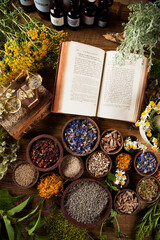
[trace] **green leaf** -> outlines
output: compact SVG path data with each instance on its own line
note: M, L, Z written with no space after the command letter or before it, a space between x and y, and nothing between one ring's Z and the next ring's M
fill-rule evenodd
M11 224L11 221L7 218L6 214L4 217L3 215L3 218L6 228L8 234L9 240L14 240L14 234L15 236L14 230Z
M33 227L29 228L28 226L26 229L29 235L30 235L36 230L39 225L41 221L41 211L40 211L37 219ZM31 223L31 225L32 225L32 224Z
M116 179L115 175L110 172L107 174L107 176L108 180L112 181L116 180Z
M49 240L50 239L49 236L43 236L35 235L35 240Z
M160 227L159 225L159 229L156 231L155 236L155 240L160 240Z
M115 191L119 192L120 190L116 187L112 185L111 188Z
M38 224L36 228L37 229L41 227L45 224L45 219L42 217L41 217ZM36 218L31 221L33 222L30 222L27 228L30 229L36 224L37 219Z
M99 236L99 238L100 240L107 239L107 235L101 235L103 236Z
M43 199L37 206L34 210L27 215L23 217L18 219L18 222L20 222L26 219L31 217L36 214L39 210L44 201Z
M110 217L111 215L111 217L115 217L119 215L118 214L115 210L111 209Z
M23 210L29 202L33 199L33 195L31 196L25 200L25 201L11 209L7 211L7 215L8 214L11 216L15 215L14 214L19 212Z
M17 240L21 240L21 239L22 231L21 233L22 229L22 224L21 223L17 223L15 226L16 233L17 239Z
M2 210L6 211L14 207L14 204L13 203L19 200L25 196L26 195L21 195L17 197L13 197L9 194L8 190L2 189L4 190L0 190L0 210Z

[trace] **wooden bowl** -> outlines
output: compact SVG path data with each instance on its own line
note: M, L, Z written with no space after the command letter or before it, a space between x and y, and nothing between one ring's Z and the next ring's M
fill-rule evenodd
M35 172L35 175L33 180L32 183L26 186L20 185L16 180L15 176L15 172L16 170L19 166L28 164L28 165L32 166L33 169L33 165L26 161L22 162L21 162L16 165L13 170L12 174L12 178L15 184L20 188L26 189L30 188L34 186L38 180L39 176L39 172L38 170L34 168Z
M143 153L143 151L138 152L136 155L135 154L133 165L134 163L134 167L137 173L142 176L151 176L158 170L159 166L159 162L154 152L150 151L145 151L144 154L146 153L150 153L155 157L156 161L156 166L154 171L152 172L144 173L140 171L139 170L137 167L136 161L139 155Z
M116 211L120 214L127 215L131 215L136 213L139 205L139 198L136 192L130 189L123 189L115 195L114 202L114 207ZM122 195L127 191L128 191L134 194L132 195L136 198L137 198L138 205L136 207L132 212L125 213L121 212L119 208L118 207L117 203L117 199L122 193ZM122 206L122 204L119 205ZM130 202L129 203L130 205Z
M126 154L125 155L131 158L131 160L128 168L124 169L119 169L125 171L129 171L131 169L132 165L132 156L128 153L121 153L119 154L118 154L115 160L115 165L119 164L118 163L118 159L117 161L118 157L122 154ZM117 165L116 168L118 168Z
M82 179L79 179L71 183L65 190L62 196L61 201L61 207L64 217L72 224L78 227L87 228L91 228L101 224L109 215L112 207L112 197L110 191L100 182L94 179L86 178ZM106 206L106 208L102 213L102 214L101 218L97 221L91 223L87 223L79 222L71 217L68 213L65 208L65 200L68 192L71 188L71 187L75 186L79 183L83 183L86 182L94 182L98 184L107 192L108 196L108 202ZM88 196L86 193L86 201ZM97 200L99 199L94 199Z
M146 176L148 177L144 177L138 181L136 188L137 195L138 195L141 200L147 203L152 203L156 201L160 196L160 183L158 179L152 176ZM153 199L151 200L147 200L143 199L139 192L139 187L142 182L143 181L147 179L151 179L150 178L155 180L155 182L158 186L158 192L157 196Z
M40 171L45 172L51 171L57 167L58 167L59 164L63 156L63 150L62 146L58 140L54 137L50 135L46 134L41 134L43 135L40 135L32 139L29 143L27 147L26 152L27 161L33 165L36 169ZM30 154L33 144L39 140L41 140L42 139L49 139L53 140L56 145L58 146L59 150L59 157L57 161L50 167L45 168L41 167L40 167L32 161Z
M78 156L75 156L70 154L68 155L67 155L63 157L61 162L60 163L58 167L60 175L61 175L61 177L70 181L73 181L81 177L84 171L84 164L82 158ZM62 168L63 168L63 164L65 164L68 157L70 157L70 156L78 158L80 162L81 166L81 168L78 174L77 174L73 177L68 177L64 175Z
M77 118L73 118L67 122L64 126L62 130L62 142L66 150L71 154L77 156L85 156L93 152L98 146L100 138L100 131L98 126L92 119L87 117L88 118L82 117L75 117ZM97 132L97 137L94 142L92 147L91 150L89 150L84 153L80 153L76 152L73 150L71 150L66 142L64 137L65 133L66 128L67 130L68 125L72 123L72 122L76 120L80 121L85 120L86 120L92 124L95 128ZM74 142L77 144L79 144L76 141ZM80 132L79 134L81 134Z
M121 132L115 129L108 129L106 130L102 133L102 134L100 138L100 146L103 152L110 155L116 154L121 151L121 150L123 146L123 137L121 133L119 133ZM104 148L103 143L102 144L104 136L108 133L109 134L114 131L116 131L116 134L117 132L120 136L120 147L119 145L116 149L112 150L109 150L109 147L108 150Z
M90 176L94 177L95 178L101 178L107 175L109 171L110 173L112 166L112 161L109 155L105 153L102 151L96 151L94 152L87 157L85 165L88 172ZM109 162L108 171L106 173L99 175L96 176L92 173L91 172L89 169L89 162L90 158L96 153L102 153L103 154L108 158Z

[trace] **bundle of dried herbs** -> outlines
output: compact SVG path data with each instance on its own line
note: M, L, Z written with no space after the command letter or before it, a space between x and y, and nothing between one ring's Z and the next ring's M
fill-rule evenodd
M152 204L148 206L147 210L145 210L145 214L144 215L139 221L136 227L136 236L135 240L140 240L145 239L143 238L150 236L154 231L154 240L159 240L160 238L160 199L157 200L157 201Z
M87 240L88 235L88 231L86 229L80 228L74 226L65 219L59 207L54 206L51 210L49 215L46 218L47 228L50 239L59 240Z
M149 72L152 65L152 57L154 53L153 49L160 40L160 27L159 29L160 23L160 0L158 0L153 3L151 2L144 4L142 2L129 5L128 7L130 11L131 11L129 16L128 21L124 26L124 40L120 46L118 47L119 53L117 57L118 62L122 62L129 57L130 53L132 52L136 54L139 54L142 58L146 53L148 54L149 62L149 66L148 70Z

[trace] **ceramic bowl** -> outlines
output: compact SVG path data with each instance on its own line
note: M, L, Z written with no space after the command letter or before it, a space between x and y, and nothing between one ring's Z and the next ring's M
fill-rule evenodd
M64 146L64 147L69 153L74 155L77 156L85 156L93 152L97 147L99 143L100 137L100 131L98 125L90 118L81 117L77 117L68 121L64 126L62 130L62 142ZM79 129L74 126L78 123L76 122L80 123L79 126L80 131ZM83 120L84 125L83 123L83 134L82 133L82 129L81 124ZM89 125L90 123L91 127L87 126L87 128L84 127L86 125L84 124ZM91 142L89 142L90 140L91 138ZM94 135L94 140L93 138Z
M160 196L160 183L157 178L156 178L152 176L147 176L149 177L144 177L138 181L136 188L136 191L138 195L141 200L147 203L152 203L156 201ZM143 181L145 185L144 184L145 188L145 193L147 190L147 185L145 181L148 179L152 179L153 180L156 185L157 183L158 189L157 195L153 198L152 199L148 199L148 200L143 198L140 191L141 191L140 188L140 187ZM148 197L148 194L147 195Z
M86 178L82 179L79 179L71 183L65 190L62 196L61 201L61 207L64 217L72 224L78 227L87 228L91 228L101 224L109 215L112 207L112 197L110 191L100 182L94 179ZM80 185L83 186L85 185L83 184L89 184L93 183L93 182L97 184L100 189L108 194L108 201L104 209L103 207L101 210L100 218L96 219L98 220L93 222L87 223L85 223L80 220L79 221L74 218L70 216L66 208L66 202L68 198L69 195L70 197L70 192L77 187L79 189L80 189ZM94 198L95 203L93 204L93 203L89 195L89 193L85 192L84 197L85 195L84 204L81 204L82 199L77 199L81 202L76 204L75 205L75 209L74 211L79 213L79 215L84 217L84 212L82 211L86 211L86 204L92 204L95 206L98 204L99 204L100 197ZM89 216L87 215L89 214L85 213L87 217ZM84 206L83 207L80 209L80 206ZM74 196L74 201L75 199L75 194ZM103 201L104 203L104 199L102 199ZM92 214L92 212L89 213ZM77 194L77 189L76 192Z
M130 189L123 189L115 195L114 202L114 207L116 211L120 214L129 215L135 214L137 211L139 204L139 198L136 192ZM133 197L133 199L136 200L136 205L133 207L131 207L131 201L132 195ZM124 202L124 206L123 203L123 197L126 192L127 192L127 196L129 196L128 200L125 200ZM130 197L131 195L131 198ZM119 200L120 199L122 200Z
M111 171L112 165L112 161L109 155L104 153L103 151L96 151L94 152L87 157L85 165L88 173L89 173L89 175L95 178L100 178L105 177L108 173L109 172ZM102 154L108 159L109 165L107 171L103 174L97 174L97 175L90 171L90 166L89 168L90 160L94 155L96 155L97 154ZM96 164L96 161L95 159L92 166L93 171L94 170L96 170L96 166L98 167L98 166L102 169L101 171L106 168L103 168L102 168L101 164L97 164L99 163ZM97 172L95 171L94 171L95 173ZM105 167L105 165L103 166Z
M64 156L58 167L59 168L59 172L62 178L66 179L70 181L73 181L81 177L84 171L84 164L82 158L78 156L75 156L70 154L65 156ZM80 165L80 169L78 173L76 173L76 175L69 177L70 172L69 174L69 167L71 171L72 169L72 173L73 175L74 167L74 163L70 161L70 164L69 162L67 167L67 163L72 156L73 160L75 158L79 160ZM67 176L65 175L64 170L67 171Z
M12 178L15 184L20 188L27 189L33 187L36 183L39 177L39 171L34 168L32 164L31 164L26 161L19 163L14 167L12 174ZM31 166L34 170L35 172L33 180L29 185L23 186L25 185L20 185L17 181L16 176L15 178L15 173L18 168L22 166L26 165L26 164ZM25 175L22 177L26 177Z
M106 130L102 133L102 134L100 138L100 146L102 150L103 152L104 150L104 153L111 155L116 154L121 151L121 150L123 146L123 137L119 130L113 129L108 129ZM114 145L118 134L119 138L119 141L118 139L117 144L114 149Z
M145 151L144 154L150 153L154 157L156 161L156 165L153 171L152 171L145 173L139 170L141 169L138 167L137 160L140 155L143 154L143 151L141 151L135 155L134 160L134 167L137 173L142 176L150 176L152 175L158 170L159 166L159 162L154 152L150 151ZM143 167L143 169L145 168L145 164L141 165ZM146 166L148 165L147 163Z
M36 169L40 171L45 172L51 171L57 167L58 167L59 164L63 156L63 150L62 146L58 140L54 137L50 135L46 134L41 134L43 135L40 135L32 139L29 143L27 147L26 152L27 161L33 165ZM58 160L54 163L52 165L52 161L50 161L51 163L49 167L43 168L45 167L41 167L37 164L39 163L33 162L33 160L31 156L32 147L33 147L36 142L40 140L45 140L43 139L48 139L52 140L55 145L57 148L59 152L58 155ZM48 154L47 156L49 156Z

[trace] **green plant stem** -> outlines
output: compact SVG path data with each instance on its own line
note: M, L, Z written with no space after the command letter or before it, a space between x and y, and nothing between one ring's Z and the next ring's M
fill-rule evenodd
M100 236L102 236L103 227L105 223L105 222L106 221L102 222L100 229Z
M116 216L115 215L115 219L117 226L118 232L120 232L120 229L118 221Z

